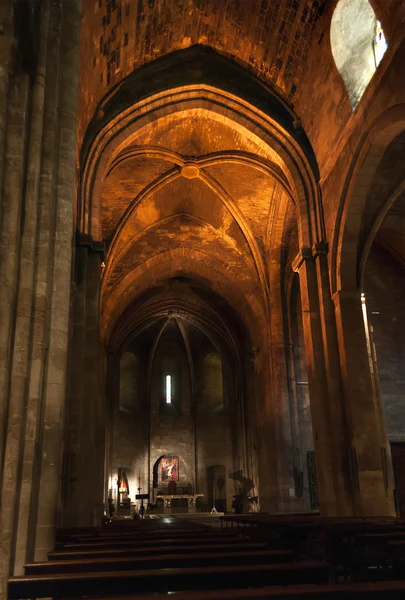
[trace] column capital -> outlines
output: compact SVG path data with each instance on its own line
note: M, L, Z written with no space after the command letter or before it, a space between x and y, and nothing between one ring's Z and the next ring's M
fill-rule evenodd
M103 241L97 241L93 240L92 236L88 234L77 232L76 235L76 247L87 248L89 254L100 254L100 260L103 261L104 259L104 254L105 246Z
M302 247L295 258L292 263L292 269L296 272L298 272L300 268L305 261L313 258L312 248L308 247Z

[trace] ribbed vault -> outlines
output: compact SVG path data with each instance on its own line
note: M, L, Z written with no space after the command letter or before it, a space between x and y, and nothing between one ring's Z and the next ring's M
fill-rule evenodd
M101 299L103 337L107 342L117 320L131 303L153 286L162 285L171 277L186 276L194 279L226 300L242 318L253 339L257 330L263 331L268 326L272 280L280 287L281 265L286 239L283 233L302 211L305 198L313 187L304 156L292 137L272 120L268 122L267 138L239 115L229 110L222 112L214 102L215 93L210 89L207 100L194 96L192 104L161 106L171 98L166 93L161 100L148 100L149 112L147 119L143 108L131 107L127 115L121 114L99 133L89 150L82 177L82 214L91 232L106 244L106 256ZM298 219L306 230L300 234L307 237L308 219ZM138 111L140 118L130 119Z

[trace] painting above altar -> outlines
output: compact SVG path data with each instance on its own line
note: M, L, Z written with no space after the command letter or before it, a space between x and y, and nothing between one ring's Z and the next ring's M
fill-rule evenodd
M160 462L161 474L161 478L162 482L179 481L179 460L177 456L163 456Z

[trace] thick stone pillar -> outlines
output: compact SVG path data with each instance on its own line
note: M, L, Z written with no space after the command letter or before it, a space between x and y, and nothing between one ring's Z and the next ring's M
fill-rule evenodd
M54 194L55 176L57 172L58 143L59 71L60 36L61 13L59 4L53 3L51 7L48 51L47 56L47 69L49 85L46 86L45 99L42 160L38 207L38 229L37 234L34 297L32 320L31 358L29 368L29 387L27 391L27 413L17 533L15 565L22 566L28 557L33 558L35 553L35 527L37 510L40 461L35 448L42 437L42 408L41 403L44 377L48 363L50 301L52 296L52 281L49 272L55 250L55 233L54 224L57 211L57 199Z
M46 554L53 545L57 516L57 510L61 493L61 470L66 382L67 354L68 349L72 254L75 190L75 173L78 85L80 38L81 0L63 0L61 6L60 101L59 112L59 135L55 227L55 243L52 267L52 296L50 304L49 329L49 355L44 390L42 453L36 526L35 560L45 559Z
M339 291L333 295L335 306L345 409L348 433L347 441L350 460L350 470L353 483L353 491L355 511L356 515L395 515L394 501L386 457L388 444L380 419L380 407L378 406L370 366L360 293Z
M331 295L327 255L328 247L326 243L317 243L314 248L314 253L317 275L320 313L321 319L325 362L328 390L330 428L331 436L333 465L336 485L337 511L338 516L347 516L353 514L352 482L350 477L349 458L347 451L347 429L343 398L343 394L337 333L334 306Z
M64 480L62 502L62 513L61 517L63 526L72 526L78 523L79 516L80 488L79 470L80 466L80 454L82 434L82 405L85 375L84 364L86 337L86 291L87 269L87 245L76 244L74 278L74 288L72 301L71 324L71 335L69 357L67 400L66 406L65 423Z
M4 162L0 255L0 280L2 291L0 298L0 404L6 419L3 465L1 508L1 555L2 571L0 596L4 598L8 574L22 574L22 565L28 560L43 559L53 546L61 484L61 460L70 302L73 225L75 194L76 125L79 63L80 7L78 0L42 0L38 5L38 51L29 62L35 68L31 78L20 70L10 78L7 112L7 125Z
M325 360L325 355L319 299L317 272L316 264L310 248L303 248L294 262L293 269L299 273L303 321L304 338L311 408L311 414L317 474L319 505L321 514L331 516L339 515L338 498L338 481L335 470L335 461L333 455L332 431L330 416L330 398Z
M106 408L101 383L104 367L99 338L99 303L100 297L101 263L103 255L103 244L94 243L89 236L77 235L77 241L75 263L75 291L73 305L73 315L70 364L69 370L70 376L66 422L65 462L66 466L66 488L64 493L62 522L64 526L80 525L89 526L100 523L103 515Z
M103 244L98 244L89 249L87 270L86 303L86 347L84 364L85 372L84 392L82 416L82 429L84 433L82 437L80 479L83 485L79 513L79 523L100 525L103 513L105 442L105 414L104 397L102 393L101 384L103 373L103 363L99 335L99 313L100 297L101 263L103 252ZM89 476L92 482L89 486Z
M269 352L271 368L271 378L270 382L273 401L277 454L278 496L278 512L297 512L303 508L303 503L295 494L294 469L294 456L295 448L293 444L293 438L295 438L294 419L291 403L288 367L288 355L289 347L286 338L287 332L285 298L281 265L281 255L280 248L277 243L270 253L269 260L269 283L271 291L270 298L270 329Z
M302 501L303 511L318 509L318 496L310 493L310 474L307 468L308 452L313 452L313 438L310 411L307 370L305 359L303 359L304 350L301 303L299 288L299 277L297 273L291 280L288 291L286 313L288 317L288 344L286 348L288 356L288 371L292 438L294 453L294 472L295 486Z
M277 341L273 339L270 345L270 351L272 370L272 389L274 397L274 405L276 417L277 452L278 489L279 497L278 512L298 512L304 508L303 502L295 496L293 431L294 425L292 420L294 416L291 409L287 365L287 356L288 348L284 340Z
M4 167L4 160L6 139L7 123L7 118L9 94L10 76L12 69L13 50L14 50L15 41L13 37L9 35L2 35L0 38L0 181L3 177ZM0 207L2 204L2 189L0 185ZM0 19L2 15L0 11ZM0 216L2 211L0 208Z
M26 171L25 176L25 191L22 208L23 216L18 274L16 278L18 287L13 307L10 312L15 314L12 350L10 357L12 367L10 371L10 387L8 393L7 425L3 472L1 518L2 553L5 569L15 571L14 562L16 535L16 522L18 514L21 470L20 469L26 429L28 376L31 353L32 314L34 301L35 257L37 234L39 186L41 171L42 141L46 76L47 46L49 29L50 7L49 2L43 2L40 9L39 30L40 44L32 91Z
M24 148L26 141L27 110L29 98L29 76L23 73L18 76L14 76L10 86L9 98L7 110L7 129L1 204L0 239L0 398L0 479L2 475L5 446L6 428L6 418L8 407L8 395L14 324L14 311L19 264L22 200L22 196L24 173Z
M259 490L260 509L262 512L277 513L279 509L279 490L277 458L277 420L275 412L271 380L271 362L268 350L268 340L263 339L263 347L256 355L252 355L253 371L250 385L254 385L254 395L256 399L256 412L254 425L251 413L249 416L249 437L254 443L258 460L258 475L259 481L255 481L255 489Z

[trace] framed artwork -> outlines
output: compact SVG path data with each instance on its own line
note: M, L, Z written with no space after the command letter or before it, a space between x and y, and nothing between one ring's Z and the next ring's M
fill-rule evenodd
M162 482L178 481L179 477L179 461L177 456L163 456L160 462L161 476Z

